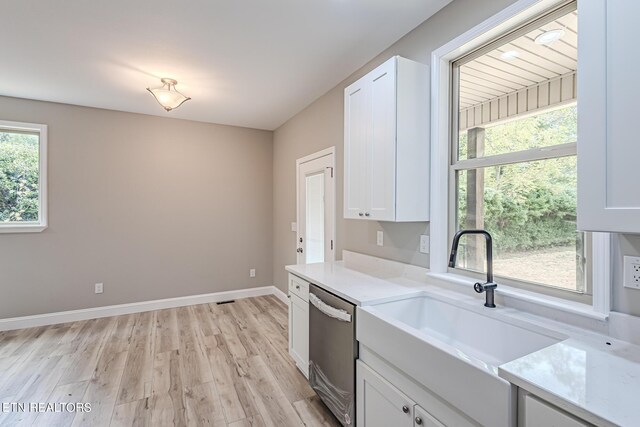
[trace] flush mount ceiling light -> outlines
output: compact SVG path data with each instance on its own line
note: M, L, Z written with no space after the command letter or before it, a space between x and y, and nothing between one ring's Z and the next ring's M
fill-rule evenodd
M510 50L504 52L500 54L501 59L508 61L512 61L516 59L520 56L519 52L515 50Z
M175 86L179 83L176 80L168 78L161 78L162 87L152 89L147 87L147 89L154 97L157 101L166 111L170 111L178 107L192 98L186 96L178 91Z
M535 39L535 43L539 45L547 45L551 44L560 39L565 35L565 29L553 29L551 30L545 31L539 35Z

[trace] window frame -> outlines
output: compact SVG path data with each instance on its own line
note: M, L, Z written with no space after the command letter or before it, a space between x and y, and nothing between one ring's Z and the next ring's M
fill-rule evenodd
M39 137L38 160L38 170L39 174L38 179L38 221L12 222L0 222L0 233L18 233L41 232L48 227L47 162L48 127L44 124L39 124L8 121L4 121L0 120L0 131L9 132L20 132L37 133Z
M452 126L451 137L449 176L448 180L449 190L449 214L448 223L449 233L452 237L457 230L456 205L456 173L461 171L476 170L481 168L516 164L577 156L577 141L572 142L493 155L470 159L458 160L459 133ZM591 269L592 259L591 238L590 234L585 234L585 240L587 257L587 274L584 291L576 291L549 284L536 283L495 274L498 282L511 286L531 291L589 304L592 303L592 287ZM457 267L448 270L476 279L484 278L483 274L465 268ZM456 75L451 78L453 83L451 104L452 108L457 109L457 93L455 89ZM565 108L578 102L573 101L536 113L541 114L556 109ZM514 117L506 122L534 116L534 113Z
M432 156L431 160L432 180L431 244L430 249L431 257L430 268L432 277L458 285L471 286L474 280L449 270L447 260L452 237L450 230L450 203L453 186L449 185L451 158L451 134L457 119L452 104L453 73L452 68L453 62L523 27L536 18L561 8L572 2L572 0L520 0L431 53L431 132ZM591 261L592 299L590 303L568 299L565 294L570 292L562 291L563 295L557 296L535 290L522 289L500 284L498 294L510 299L543 307L550 308L598 320L607 320L611 305L611 243L609 233L592 233ZM544 290L548 288L535 286Z

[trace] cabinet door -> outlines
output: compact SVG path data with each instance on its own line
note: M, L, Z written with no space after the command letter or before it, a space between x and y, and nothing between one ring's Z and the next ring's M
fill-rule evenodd
M640 152L635 104L640 97L640 83L636 71L640 65L640 56L636 55L636 42L632 36L637 25L637 18L640 14L640 3L636 0L591 0L578 2L580 25L579 35L578 124L578 228L584 230L626 232L640 232L640 194L635 187L640 178L640 169L637 163Z
M299 369L308 377L309 340L309 310L308 303L303 300L295 294L290 293L289 322L289 351Z
M366 77L370 80L371 94L371 135L369 142L367 196L367 209L365 213L371 219L381 221L395 221L396 185L396 58L394 57L377 68Z
M446 427L441 423L434 417L421 407L415 404L414 409L414 427Z
M525 427L584 427L589 424L581 421L576 418L541 401L534 397L528 395L524 397L525 413Z
M356 406L357 412L356 418L357 426L362 427L412 427L414 422L412 413L415 403L382 377L362 362L357 360L356 376L357 386L356 396L357 400Z
M348 219L364 218L365 208L365 192L367 153L367 141L369 137L370 115L370 99L369 86L367 80L361 79L345 89L344 114L345 127L344 142L344 217Z

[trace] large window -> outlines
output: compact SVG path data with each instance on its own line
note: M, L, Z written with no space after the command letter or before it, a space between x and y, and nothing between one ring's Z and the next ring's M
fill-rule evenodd
M501 282L517 286L587 299L590 292L589 268L590 236L576 230L577 185L576 148L578 143L576 78L577 72L577 14L574 3L532 21L511 34L504 36L453 63L453 104L455 109L450 168L451 232L462 229L478 228L488 230L494 238L494 272ZM472 235L463 238L458 268L473 274L485 269L484 239Z
M0 232L42 231L47 226L46 207L46 126L11 122L0 122Z

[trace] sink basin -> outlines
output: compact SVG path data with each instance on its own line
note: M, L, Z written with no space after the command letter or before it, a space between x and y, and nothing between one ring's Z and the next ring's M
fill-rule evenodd
M497 309L487 309L477 300L478 307L455 303L426 294L358 309L356 322L357 338L362 348L372 351L482 425L503 426L515 426L516 388L498 376L498 366L556 343L567 338L552 331L534 329L530 325L506 317Z
M427 338L437 340L439 344L446 344L456 355L496 374L498 366L561 341L553 337L532 331L479 313L428 297L423 296L378 305L374 306L374 311L386 317L394 319L412 329L425 334Z

